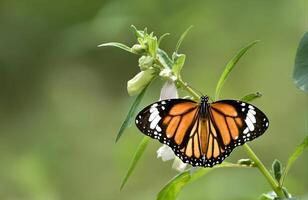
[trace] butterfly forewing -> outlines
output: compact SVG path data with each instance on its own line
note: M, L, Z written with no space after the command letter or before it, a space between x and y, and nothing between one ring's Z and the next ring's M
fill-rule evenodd
M234 148L263 134L268 126L268 121L265 115L257 108L247 103L233 100L224 100L215 102L207 105L207 110L205 114L201 113L200 104L194 101L185 99L170 99L157 102L146 107L136 116L136 125L143 133L171 147L177 156L184 162L189 163L194 166L212 167L216 164L221 163L231 152Z
M197 118L198 103L190 100L182 99L169 99L167 100L160 101L150 105L145 108L137 115L136 120L136 124L139 129L145 134L166 144L173 148L179 148L184 146L187 139L186 132L192 128L193 121Z
M268 127L269 123L267 118L264 113L254 106L250 104L244 102L233 100L222 100L210 104L210 113L211 119L215 127L215 129L220 137L221 145L227 147L226 149L232 149L237 146L243 144L248 141L250 141L263 134Z

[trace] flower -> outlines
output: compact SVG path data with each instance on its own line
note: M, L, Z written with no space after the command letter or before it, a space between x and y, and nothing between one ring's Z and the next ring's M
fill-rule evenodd
M172 167L174 169L178 171L179 172L183 172L185 169L187 165L186 163L182 162L182 160L177 157L175 157Z
M167 161L174 159L174 161L172 167L174 169L180 172L184 171L187 165L187 164L182 162L178 157L176 157L172 149L168 146L164 144L157 150L157 158L161 158L164 162ZM166 81L161 90L160 99L161 100L169 99L174 98L178 98L178 94L177 89L174 83L170 80Z
M140 93L152 80L155 76L156 71L153 69L147 69L147 70L139 72L137 75L127 82L127 90L130 96L132 96Z
M150 56L142 56L139 58L139 62L138 60L139 64L140 70L143 71L148 69L153 66L154 62L154 59Z
M175 158L175 154L174 153L170 147L164 144L164 145L161 146L157 151L157 158L161 158L164 162L170 160L174 159Z
M168 68L164 68L164 69L160 71L159 76L163 77L164 78L168 78L172 80L172 81L176 81L177 79L178 78L174 75L173 74L172 70Z
M169 81L166 81L161 90L160 97L159 101L163 100L175 98L178 98L178 94L177 89L175 85L172 81L168 80Z

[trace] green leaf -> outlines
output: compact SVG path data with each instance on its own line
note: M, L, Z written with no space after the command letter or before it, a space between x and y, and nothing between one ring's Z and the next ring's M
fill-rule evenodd
M176 176L169 182L165 186L159 193L157 197L157 200L175 200L181 190L184 185L188 183L191 177L189 170L181 173Z
M156 36L152 36L152 33L151 35L147 35L147 37L145 37L147 42L148 48L148 50L150 54L153 58L157 58L156 57L158 46L158 44Z
M292 198L292 196L285 187L282 187L282 190L287 200L288 199L294 199L295 200L295 198Z
M161 64L162 64L164 68L168 68L171 69L173 65L173 61L171 60L166 52L158 48L157 51L157 58Z
M295 61L295 65L293 73L293 80L296 86L300 89L306 92L308 92L308 32L306 32L302 38L299 44L296 55Z
M194 177L194 179L196 179L204 175L214 169L215 168L206 168L202 169L199 169L194 173L192 175L190 170L187 170L177 175L167 183L159 193L157 197L157 200L175 200L182 189L187 183L191 182L192 177Z
M98 45L98 47L108 47L106 46L116 47L122 49L131 53L135 53L131 50L131 48L124 44L116 42L108 42L110 43L106 43Z
M251 167L255 167L255 163L250 159L241 159L237 161L238 164L243 165L250 166Z
M183 66L184 65L186 56L183 54L179 54L175 53L173 57L174 63L172 69L173 72L176 77L179 77Z
M162 189L159 193L157 197L157 200L175 200L184 186L202 177L211 171L218 168L229 167L248 167L246 166L242 166L242 165L225 162L221 164L211 168L192 168L193 170L189 169L181 173L180 173L170 180Z
M116 140L116 143L119 140L123 133L126 128L130 126L136 113L138 107L148 87L148 84L136 98L131 107L118 133Z
M216 87L215 95L215 99L216 101L219 97L219 96L221 89L232 70L238 62L243 55L253 46L260 41L255 41L249 44L245 47L240 50L227 64L220 78Z
M165 37L170 35L170 33L166 33L161 36L160 37L158 41L158 47L161 43L161 42Z
M128 179L131 175L135 168L138 162L142 156L146 148L147 147L150 140L150 138L146 136L144 136L142 140L138 146L136 151L131 162L127 172L123 180L121 185L120 190L122 190L126 183Z
M143 38L146 32L146 27L144 31L137 30L137 28L133 25L131 25L131 29L132 28L134 33L137 38Z
M274 175L274 176L278 183L279 183L282 176L282 166L281 162L277 159L275 159L272 164L272 171Z
M308 144L308 136L306 136L301 144L298 146L297 147L289 159L287 163L286 168L284 171L283 176L282 176L280 185L282 186L284 182L284 180L287 174L291 167L301 154L304 152L305 148L307 148Z
M262 97L262 94L258 92L253 93L249 94L248 94L244 96L241 98L239 99L242 101L246 102L250 102L258 98Z
M193 27L192 25L186 29L182 34L180 37L180 38L177 43L175 51L176 54L178 52L179 48L187 34Z

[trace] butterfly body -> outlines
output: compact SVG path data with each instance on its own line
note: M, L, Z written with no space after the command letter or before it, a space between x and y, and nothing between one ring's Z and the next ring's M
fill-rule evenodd
M199 99L201 100L200 105L200 115L203 120L205 120L208 108L208 98L207 96L203 96Z
M210 103L208 96L202 96L198 102L186 99L171 99L159 101L148 106L139 113L136 118L136 124L140 131L149 136L172 148L175 154L184 162L196 166L211 167L222 162L231 152L234 148L254 139L264 133L268 126L268 120L264 113L254 106L244 102L233 100L223 100Z

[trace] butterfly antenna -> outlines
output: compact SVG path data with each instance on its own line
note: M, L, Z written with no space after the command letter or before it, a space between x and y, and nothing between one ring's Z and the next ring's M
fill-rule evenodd
M201 96L205 96L201 91L195 88L190 85L187 84L187 86L191 88L195 91Z

